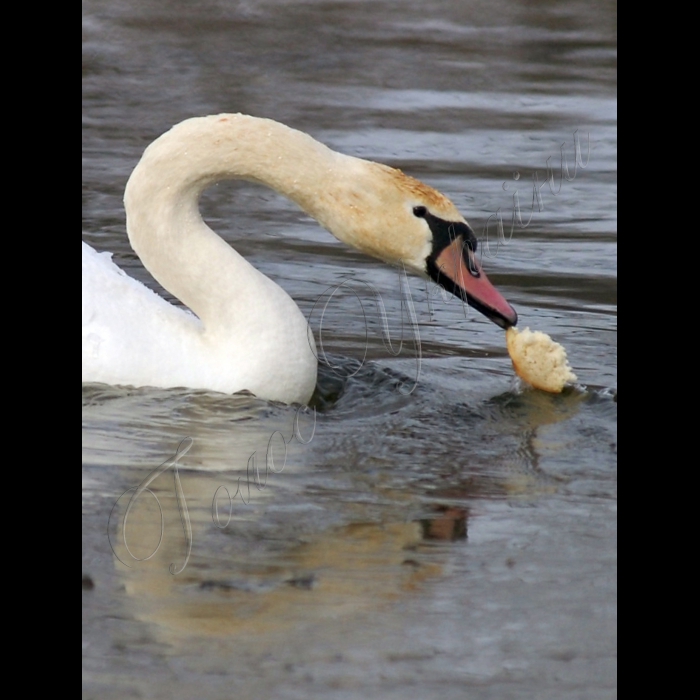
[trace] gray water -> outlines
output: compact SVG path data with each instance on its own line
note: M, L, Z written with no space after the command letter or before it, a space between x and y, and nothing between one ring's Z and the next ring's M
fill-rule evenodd
M391 164L441 190L454 201L482 240L483 267L526 325L547 332L566 347L580 384L556 396L528 389L514 378L501 329L414 276L407 279L420 333L420 357L409 332L397 357L385 345L371 284L385 305L394 348L403 324L400 272L345 247L281 196L248 183L223 183L206 192L202 209L211 227L288 292L310 318L318 342L322 305L325 352L312 412L240 395L232 397L197 391L83 385L83 697L88 698L472 699L584 699L616 697L616 421L617 413L616 214L616 7L613 2L287 1L86 0L83 4L83 238L164 296L128 246L121 198L126 180L148 142L185 117L229 111L273 118L313 135L337 150ZM133 503L125 528L124 517L132 492L165 462L164 470ZM521 214L511 228L516 190ZM508 242L498 240L499 211ZM266 453L276 460L266 472Z

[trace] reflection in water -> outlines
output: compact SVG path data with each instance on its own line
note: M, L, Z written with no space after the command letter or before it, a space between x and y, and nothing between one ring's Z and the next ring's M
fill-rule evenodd
M141 477L139 490L133 487L116 502L110 521L110 538L116 556L115 565L126 591L128 604L136 618L155 625L156 634L171 645L178 638L197 636L295 635L302 625L325 623L382 607L417 589L427 579L439 581L444 565L440 556L425 559L425 546L429 541L457 542L466 540L468 509L458 504L490 493L521 497L553 492L552 477L539 464L557 448L539 431L574 417L586 400L586 393L572 390L557 396L527 389L495 397L471 416L471 431L486 435L485 429L507 419L510 431L519 436L512 456L502 455L498 470L493 463L480 477L477 463L451 478L449 484L431 492L443 502L432 507L435 513L404 522L394 520L396 507L390 507L378 522L357 522L334 527L280 531L275 523L265 531L265 518L284 518L285 507L294 511L289 481L297 464L293 459L276 473L246 469L231 472L227 433L221 430L227 420L257 400L242 397L238 408L225 411L217 418L224 421L217 431L213 415L183 410L189 419L180 426L197 440L187 439L156 469ZM405 502L406 496L391 477L369 480L375 497L390 503ZM254 422L247 449L266 444L260 424ZM367 481L362 469L345 472L356 488ZM396 382L386 385L387 408L391 408ZM330 405L320 417L322 429L334 414ZM277 418L287 422L295 410L282 407ZM314 447L313 442L297 446L296 458ZM208 400L203 393L194 403L203 406ZM325 503L329 513L344 509ZM211 395L212 409L218 405L219 397ZM267 432L275 425L267 420Z
M542 466L542 462L556 457L558 452L572 449L572 445L560 442L548 435L546 427L562 422L572 420L579 412L584 402L590 398L586 392L572 388L568 388L554 400L553 396L546 392L525 388L519 393L499 397L493 400L500 403L504 412L508 414L519 424L522 431L516 453L517 462L509 478L504 482L509 495L533 495L537 493L553 493L556 489L556 484L562 477L550 473Z
M201 557L197 552L182 573L178 569L188 543L175 535L181 514L175 499L156 489L151 497L134 505L125 529L123 516L113 519L117 571L122 579L134 616L157 626L157 634L171 643L178 637L219 635L240 636L274 634L296 635L301 627L310 624L337 624L341 617L379 608L415 590L426 579L440 576L442 566L438 563L421 561L421 544L424 539L456 539L466 536L466 514L458 509L443 510L437 517L416 522L355 523L293 541L279 540L266 557L237 562L210 556ZM203 539L217 537L205 513L193 513L193 538L201 547ZM182 476L185 492L197 490L190 475Z
M461 508L445 506L439 506L438 510L441 514L437 517L421 519L421 525L423 532L423 538L428 539L450 541L456 541L466 539L467 535L467 511Z

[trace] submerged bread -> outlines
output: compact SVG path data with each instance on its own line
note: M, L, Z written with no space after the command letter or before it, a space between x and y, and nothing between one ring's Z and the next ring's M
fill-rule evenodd
M516 327L509 327L506 332L507 348L516 372L521 378L536 388L553 393L560 393L566 384L577 380L567 361L566 352L562 345L553 341L547 334L537 331L533 332L527 328L520 332Z

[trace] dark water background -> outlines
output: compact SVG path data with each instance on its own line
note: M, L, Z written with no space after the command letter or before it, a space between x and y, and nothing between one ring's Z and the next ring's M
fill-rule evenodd
M83 386L83 696L87 698L368 698L585 699L616 697L616 383L617 379L616 238L616 6L614 2L284 1L85 0L83 7L83 237L145 283L157 288L128 246L121 198L125 182L146 145L171 125L190 116L230 111L274 118L313 135L337 150L394 165L449 195L481 238L486 271L529 327L547 332L565 345L581 386L556 397L525 389L514 380L501 329L415 278L408 278L421 332L421 362L409 342L396 358L385 348L368 283L381 294L395 338L402 326L399 272L347 248L275 193L247 183L223 183L204 196L205 218L215 230L292 295L319 333L319 297L337 287L323 318L323 343L338 371L321 366L315 432L306 445L291 439L283 470L280 435L273 438L276 467L262 488L244 486L254 452L263 482L268 441L279 429L290 439L298 408L202 392ZM192 534L184 532L172 466L150 484L163 512L163 539L156 555L144 563L132 559L117 536L129 496L116 500L174 454L186 436L193 442L176 464ZM126 535L135 556L148 556L160 538L157 501L145 493L130 512ZM516 190L524 225L510 228ZM497 246L499 210L510 242ZM299 427L308 441L313 419L301 413ZM408 396L400 390L418 376L417 388ZM563 153L570 177L561 179ZM533 206L533 180L541 196Z

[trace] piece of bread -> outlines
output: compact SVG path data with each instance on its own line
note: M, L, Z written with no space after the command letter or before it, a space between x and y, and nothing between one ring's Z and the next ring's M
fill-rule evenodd
M521 378L536 388L553 393L560 393L566 384L577 380L567 361L566 352L562 345L553 341L547 334L527 328L520 332L516 327L509 327L506 332L507 348L516 372Z

